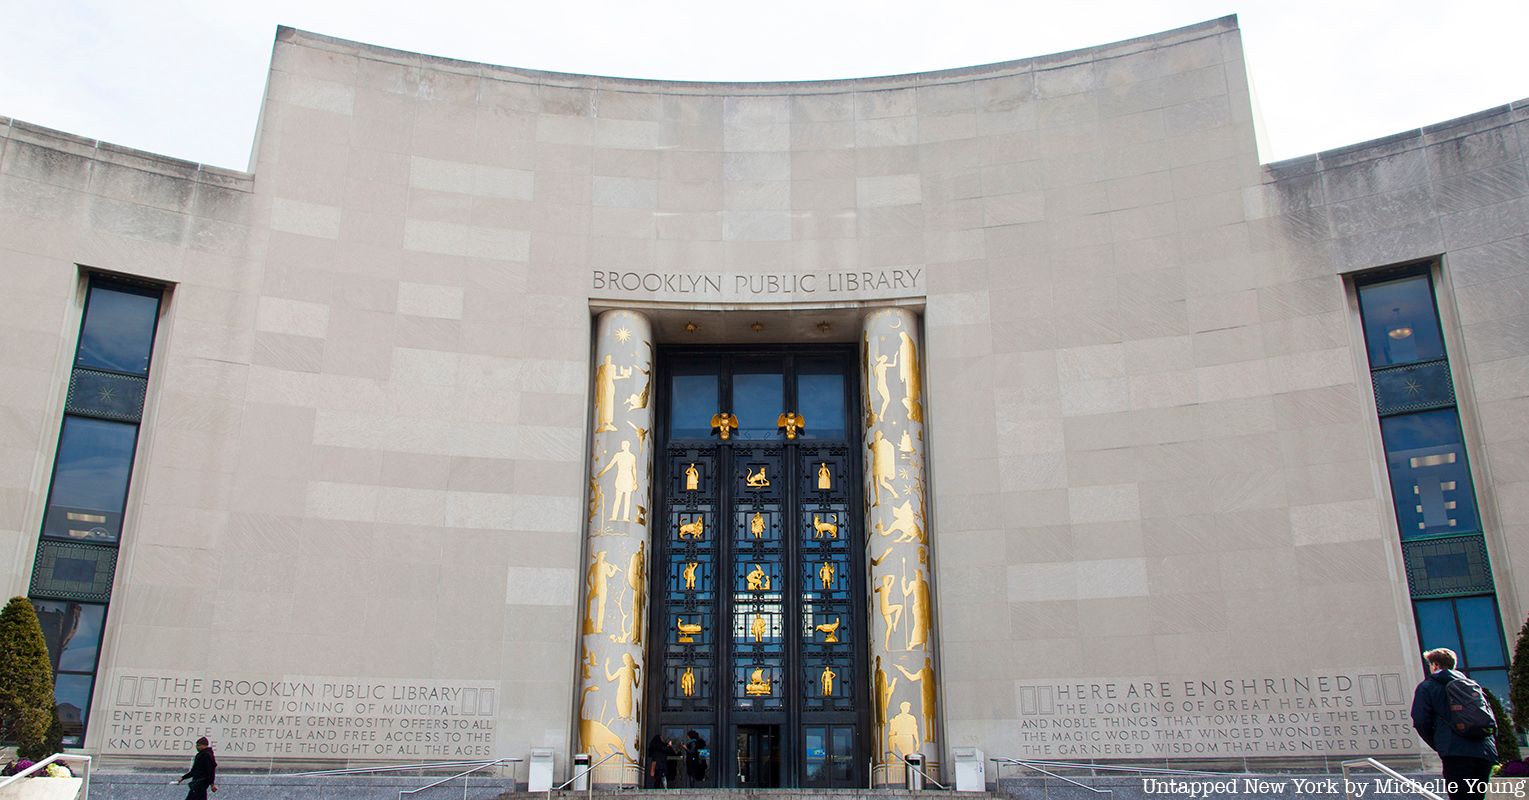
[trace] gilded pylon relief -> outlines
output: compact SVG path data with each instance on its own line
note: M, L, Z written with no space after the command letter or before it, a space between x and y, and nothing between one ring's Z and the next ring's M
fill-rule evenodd
M929 762L938 758L938 706L930 563L924 475L924 418L917 316L903 309L887 309L871 314L863 325L862 344L865 462L866 546L871 594L869 614L875 761L895 764L881 779L900 780L899 756L922 753Z
M653 411L649 406L653 365L651 326L642 314L618 309L601 314L596 323L596 351L593 370L592 431L581 634L583 652L578 714L578 751L594 754L595 761L617 751L635 764L640 751L643 688L647 679L643 658L651 500Z

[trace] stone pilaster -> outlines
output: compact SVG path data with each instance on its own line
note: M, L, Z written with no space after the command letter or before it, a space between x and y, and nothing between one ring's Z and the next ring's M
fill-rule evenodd
M934 637L934 610L926 511L924 419L918 318L906 309L885 309L871 313L864 322L862 340L862 413L865 453L866 555L869 572L868 618L875 762L894 765L877 773L877 782L903 780L900 755L923 754L927 763L938 759L939 722Z
M641 764L642 692L647 680L643 655L647 612L647 572L650 552L651 488L654 442L652 396L653 351L651 325L644 315L624 309L604 312L597 318L592 391L592 430L580 627L582 648L576 751L591 753L595 762L613 752L622 753L594 774L597 783L615 783L623 776L618 762Z

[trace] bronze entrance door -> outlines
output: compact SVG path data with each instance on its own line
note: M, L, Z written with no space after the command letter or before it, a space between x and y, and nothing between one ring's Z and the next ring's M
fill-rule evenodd
M681 775L677 785L841 787L863 786L869 749L864 627L864 582L856 353L852 346L784 349L677 349L660 351L659 408L651 617L649 621L648 732L682 743L691 729L707 742L707 774L694 782Z

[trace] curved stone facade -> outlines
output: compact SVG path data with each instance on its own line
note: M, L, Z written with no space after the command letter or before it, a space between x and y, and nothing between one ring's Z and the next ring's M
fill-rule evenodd
M635 526L648 485L601 487L599 472L636 420L622 380L607 418L598 352L635 346L595 326L602 311L651 321L653 344L855 342L889 314L918 323L923 374L893 373L894 396L922 405L911 472L923 489L925 650L893 695L929 714L919 746L936 763L964 745L998 756L1159 760L1415 753L1420 745L1397 715L1420 672L1407 570L1392 503L1353 276L1402 263L1429 262L1506 641L1526 611L1525 429L1529 264L1529 112L1523 102L1368 144L1260 166L1236 21L1229 18L1125 42L1005 64L887 78L795 84L683 84L538 73L415 55L280 29L250 173L205 168L0 119L0 361L0 536L12 595L31 588L89 274L123 274L166 287L99 656L84 748L133 761L186 752L196 729L222 742L220 757L284 763L514 756L552 746L561 761L589 740L585 697L606 699L623 743L640 728L642 623L614 613L642 551L621 550L605 616L591 618L592 509L609 520L613 491L630 491ZM871 361L865 401L881 404Z

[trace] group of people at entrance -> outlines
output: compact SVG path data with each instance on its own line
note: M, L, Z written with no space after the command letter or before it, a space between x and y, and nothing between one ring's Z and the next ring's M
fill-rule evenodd
M671 739L666 740L656 732L647 745L645 787L657 789L678 787L679 764L683 761L688 782L692 786L704 783L709 765L709 753L706 740L694 730L688 730L683 744Z

